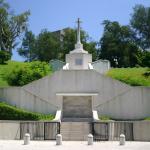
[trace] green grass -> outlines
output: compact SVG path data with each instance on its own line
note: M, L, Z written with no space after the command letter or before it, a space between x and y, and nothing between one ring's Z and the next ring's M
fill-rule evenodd
M146 117L144 120L150 121L150 117Z
M54 119L54 115L47 115L39 113L35 113L31 112L21 109L15 107L7 104L3 102L0 102L0 120L50 120Z
M150 76L147 76L147 77L143 75L145 72L148 72L148 68L114 68L116 69L112 69L107 73L107 77L108 76L121 81L130 85L135 86L150 86ZM26 65L28 63L23 62L9 61L6 63L8 64L0 65L0 87L7 87L9 86L7 81L6 79L6 75L12 70L17 67L22 67Z
M112 120L109 116L103 115L102 115L98 117L100 118L99 119L103 121L107 121Z
M0 63L0 87L8 87L9 86L7 80L6 79L6 75L15 68L18 67L22 67L26 65L27 64L23 62L9 61L8 60L7 64L6 64L1 65Z
M115 68L110 70L109 70L106 75L113 78L121 81L130 85L135 86L150 86L150 75L148 76L146 76L143 74L147 72L148 73L150 72L150 68Z

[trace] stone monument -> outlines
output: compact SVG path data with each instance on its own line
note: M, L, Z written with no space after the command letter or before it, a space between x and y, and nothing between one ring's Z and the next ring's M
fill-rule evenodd
M80 26L81 22L79 18L78 17L77 24L77 43L75 45L75 49L71 51L70 52L70 53L66 55L66 63L69 64L68 69L74 70L79 69L79 70L82 69L89 69L89 63L93 62L92 61L92 56L90 53L89 55L87 51L83 49L83 44L81 43L80 36Z

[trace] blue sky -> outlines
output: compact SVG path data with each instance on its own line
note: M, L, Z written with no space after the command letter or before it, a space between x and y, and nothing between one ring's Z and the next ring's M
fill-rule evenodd
M121 24L125 25L129 23L131 16L132 11L133 13L133 7L137 4L142 4L145 6L150 6L150 0L6 0L10 5L13 10L14 10L16 14L18 14L27 10L30 10L31 14L29 18L29 29L36 35L38 35L41 30L45 28L49 30L49 31L53 31L67 27L76 27L75 21L79 16L83 22L82 27L93 39L94 40L98 41L101 37L103 32L103 26L101 25L102 21L107 19L113 21L117 21ZM14 60L21 61L24 59L23 58L19 56L15 50L12 59Z

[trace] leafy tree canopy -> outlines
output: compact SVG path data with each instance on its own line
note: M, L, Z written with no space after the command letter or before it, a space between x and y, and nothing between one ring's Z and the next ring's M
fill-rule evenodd
M145 7L142 5L136 5L133 10L132 19L131 17L130 23L135 32L136 32L137 36L137 43L143 50L148 49L150 48L150 7Z
M42 30L40 34L36 37L34 35L31 31L27 31L24 36L21 48L18 49L18 51L20 55L25 57L28 61L37 60L44 61L48 61L52 59L66 60L65 59L65 54L69 53L69 51L73 50L76 42L76 30L69 28L68 28L64 30L64 34L61 35L56 32L50 32L46 30ZM91 52L93 56L93 60L95 60L97 57L96 45L97 43L91 40L90 39L88 35L85 31L81 31L81 40L84 46L84 50L85 48L90 54Z
M110 60L112 66L117 67L123 67L134 66L139 63L140 63L139 57L140 53L139 49L136 45L134 41L134 33L130 28L129 26L123 26L121 25L117 22L112 22L108 20L106 20L103 22L104 28L104 33L100 41L101 47L101 51L100 58L106 59Z
M12 49L16 47L17 44L16 39L21 36L22 33L26 30L27 26L28 17L30 13L31 12L27 11L18 15L13 15L15 14L11 12L8 3L5 2L5 0L0 0L0 50L5 51L9 51L7 52L11 53Z

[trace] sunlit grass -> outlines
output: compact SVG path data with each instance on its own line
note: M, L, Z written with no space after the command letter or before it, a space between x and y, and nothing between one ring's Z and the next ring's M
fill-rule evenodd
M121 81L125 83L129 84L133 86L150 86L150 76L145 76L144 74L145 72L149 72L150 71L149 68L114 68L107 72L107 76L108 76Z

